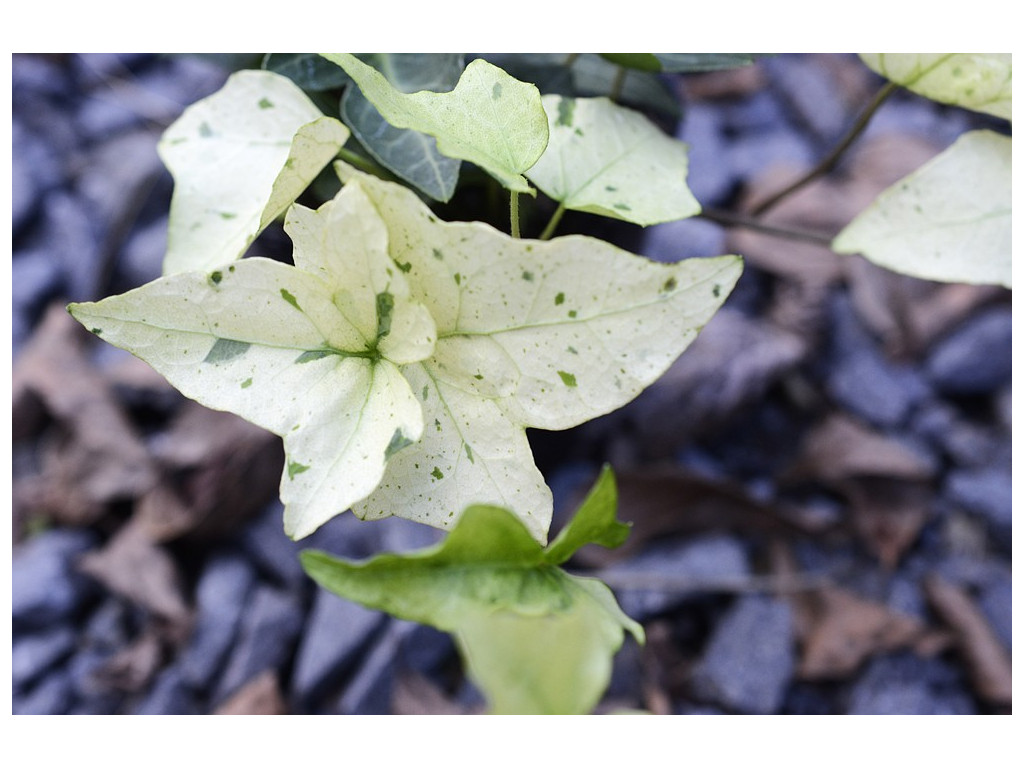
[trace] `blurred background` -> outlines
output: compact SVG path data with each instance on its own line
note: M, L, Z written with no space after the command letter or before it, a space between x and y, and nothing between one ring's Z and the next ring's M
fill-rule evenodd
M759 221L776 232L743 225L751 208L827 154L883 82L851 54L783 54L726 72L653 76L654 100L640 106L691 147L689 184L707 215L645 229L568 215L560 231L594 232L658 261L736 253L746 257L745 274L721 311L664 377L622 410L565 433L530 432L538 464L556 495L556 526L570 515L605 461L617 472L621 518L634 524L629 541L617 550L584 549L568 567L603 578L648 636L642 648L627 637L599 711L638 707L655 713L980 714L1009 712L1011 705L1011 296L1006 289L934 283L896 275L857 257L836 257L825 244L882 190L975 127L1009 132L1006 123L902 93L889 100L833 172L775 206ZM485 709L446 634L364 609L317 589L300 569L296 553L309 546L352 558L419 548L439 540L437 531L399 519L365 523L346 513L298 544L283 535L277 486L282 460L280 440L232 416L187 401L136 358L93 339L66 314L64 304L123 292L160 276L172 182L155 151L161 133L187 105L219 89L233 66L258 66L262 58L101 54L13 55L12 248L13 442L12 692L14 713L407 713L476 713ZM273 227L254 245L254 252L287 260L290 242Z

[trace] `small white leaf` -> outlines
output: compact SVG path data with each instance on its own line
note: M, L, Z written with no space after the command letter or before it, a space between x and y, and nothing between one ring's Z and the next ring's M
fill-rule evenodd
M231 76L221 90L189 107L166 131L159 145L159 153L175 179L164 268L164 275L191 270L211 270L241 257L257 235L289 206L335 156L350 134L340 121L324 116L295 84L285 77L264 71L241 71Z
M856 217L833 241L833 249L840 253L860 253L877 264L901 273L930 280L1011 286L1011 138L989 131L972 131L960 137L953 145L922 167L883 192L872 205Z
M868 67L892 81L930 99L994 115L1009 120L1012 116L1012 70L1011 53L866 53L859 56Z
M688 145L667 135L640 113L624 108L605 98L572 98L556 95L545 95L542 102L548 115L550 136L548 148L538 161L526 174L545 194L571 209L604 215L645 226L690 217L700 212L700 205L687 187Z

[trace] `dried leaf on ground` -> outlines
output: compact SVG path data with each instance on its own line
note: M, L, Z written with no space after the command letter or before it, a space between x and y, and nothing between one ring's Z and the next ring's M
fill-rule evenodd
M871 429L842 414L833 414L813 428L804 439L800 456L787 473L787 479L796 480L813 479L828 483L835 483L859 477L883 477L926 482L932 477L933 470L929 462L905 445Z
M153 541L165 541L184 536L207 537L230 532L276 497L283 463L281 444L276 436L232 414L211 410L189 401L183 407L167 432L154 441L153 450L163 471L161 482L141 498L136 509L136 521Z
M87 553L79 563L80 570L97 580L111 591L146 609L176 627L186 627L190 619L190 611L183 596L180 574L175 560L162 548L154 544L143 528L130 522L122 527L102 549Z
M60 306L54 306L46 314L40 326L19 357L13 370L14 434L29 437L39 422L35 416L39 404L59 424L61 437L52 442L41 478L25 478L29 484L20 496L24 503L62 523L81 524L95 520L111 501L136 497L154 484L157 475L145 447L103 376L88 360L81 347L85 334Z
M277 673L273 670L267 670L254 678L240 689L221 705L213 714L220 715L281 715L288 714L288 709L283 697L277 677Z
M630 408L631 418L643 422L637 426L643 430L642 450L648 458L668 458L696 435L716 428L736 414L740 408L762 396L773 383L800 363L807 351L807 346L801 338L762 320L751 318L738 311L722 308L708 323L686 353L679 358L658 381L636 399Z
M954 634L957 646L967 664L975 691L982 699L996 706L1007 707L1012 706L1012 671L1010 655L995 634L982 613L964 590L933 574L924 580L924 588L930 604L943 621L949 626Z
M781 533L811 533L796 514L782 508L757 501L732 485L708 479L676 466L619 472L616 476L619 515L622 520L631 524L630 536L623 545L614 549L586 546L576 553L574 562L585 567L601 567L627 559L641 550L648 542L662 537L691 535L714 530L736 530Z
M912 544L929 518L934 494L931 485L934 470L931 464L908 447L841 414L833 414L812 429L805 438L799 457L785 474L784 479L795 482L810 480L820 482L845 497L849 505L851 527L883 565L892 568Z
M850 676L869 656L907 647L930 651L936 646L936 634L914 618L894 612L883 605L863 599L847 590L831 585L793 598L802 649L797 676L806 680L841 679Z
M851 504L851 523L855 532L885 568L893 569L917 538L925 524L930 518L934 492L924 483L884 478L859 478L843 484L843 492Z
M977 308L1008 295L1008 291L998 286L937 283L899 274L876 265L859 256L849 256L846 265L846 276L855 309L862 322L881 338L886 354L895 359L916 359L944 332L956 326Z

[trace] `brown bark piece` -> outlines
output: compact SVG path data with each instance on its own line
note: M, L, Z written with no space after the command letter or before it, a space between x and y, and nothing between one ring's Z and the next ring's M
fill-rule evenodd
M1012 662L1009 654L989 625L984 616L964 590L934 574L924 580L925 592L932 607L954 633L957 647L967 664L975 691L983 700L1000 707L1010 707L1012 703Z
M802 655L798 667L798 677L807 680L841 679L850 675L871 655L908 647L935 648L934 638L925 625L910 617L892 611L883 605L865 600L842 588L829 586L801 596L795 600L798 630L802 639Z

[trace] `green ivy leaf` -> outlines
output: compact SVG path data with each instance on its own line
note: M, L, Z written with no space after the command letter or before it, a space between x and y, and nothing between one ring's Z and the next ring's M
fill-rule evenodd
M832 246L838 253L860 253L873 262L898 272L930 280L1001 285L1011 288L1011 138L988 131L973 131L963 135L950 147L928 163L883 192L870 207L857 216L835 239Z
M528 178L549 196L571 209L612 217L645 226L690 217L700 212L700 206L685 183L688 167L688 149L686 144L668 136L641 114L617 105L606 98L571 98L548 94L542 98L548 116L550 136L548 149L534 167L527 172Z
M598 240L577 235L544 242L513 239L481 223L441 223L409 189L359 173L338 162L343 181L364 186L388 228L391 257L406 271L414 299L428 307L438 327L438 343L431 357L402 369L423 404L425 428L422 440L394 457L378 490L352 510L363 519L400 514L435 526L449 527L458 511L478 502L515 510L538 541L544 541L551 516L551 495L533 461L525 428L567 429L623 406L659 377L684 350L725 299L741 273L742 263L736 255L659 265Z
M732 53L663 53L659 54L641 53L602 53L601 57L616 65L644 72L660 73L664 72L681 73L706 72L748 66L755 61L756 56L752 54Z
M989 53L868 53L859 55L868 67L892 81L930 99L993 115L1008 120L1012 119L1012 77L1011 54Z
M295 207L285 228L293 231L296 267L261 258L243 260L207 274L192 272L165 277L125 294L94 303L70 305L71 315L88 328L102 328L102 337L144 359L188 397L212 408L230 411L283 437L286 459L280 493L285 506L285 531L295 538L303 537L371 492L380 481L386 460L423 433L422 411L399 367L430 355L437 335L427 310L409 298L408 282L388 257L386 233L365 195L355 186L315 214Z
M159 154L175 178L168 234L168 247L163 266L164 275L193 270L210 270L240 258L259 233L286 209L333 158L350 134L340 121L324 116L295 84L285 77L266 71L244 71L233 74L221 90L189 107L165 132L159 144Z
M441 154L433 137L421 132L392 126L358 88L349 88L342 101L342 116L361 144L382 165L432 198L444 202L450 199L457 185L461 161ZM390 84L403 93L422 91L446 92L455 87L464 68L462 56L457 54L376 54L368 60L386 76ZM344 75L344 71L320 56L321 63Z
M571 576L556 566L577 547L587 543L621 542L623 526L614 520L615 488L611 472L607 468L571 523L574 543L543 549L512 511L480 504L466 509L445 541L435 547L404 555L384 554L363 562L345 561L317 551L302 552L301 559L306 572L323 587L343 597L408 620L429 624L454 635L467 666L469 675L485 693L495 714L582 714L591 711L609 682L612 657L621 645L627 630L643 643L643 629L621 612L608 588L596 580Z
M289 78L304 91L327 91L340 88L351 82L350 78L340 69L317 54L309 53L267 53L263 59L261 68Z
M533 194L522 173L537 161L547 144L547 121L536 86L515 80L500 69L481 59L470 62L453 91L445 93L421 92L409 94L396 90L380 72L349 54L322 54L343 68L390 124L396 127L416 130L436 137L438 150L445 155L475 163L512 190Z

